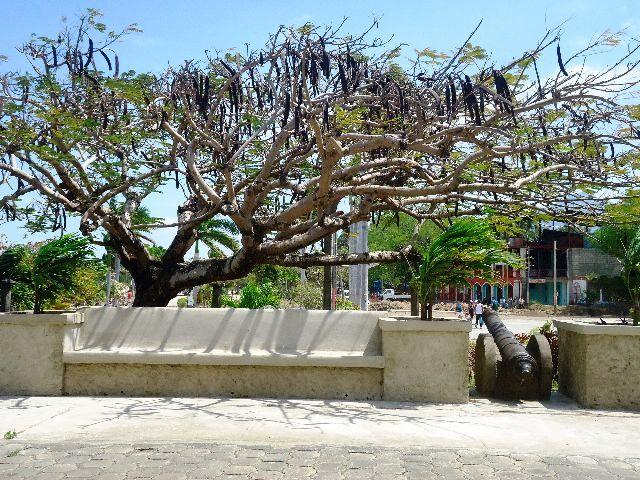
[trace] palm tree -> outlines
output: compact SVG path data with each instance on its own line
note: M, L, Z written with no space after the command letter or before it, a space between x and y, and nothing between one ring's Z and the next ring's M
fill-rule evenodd
M25 246L16 246L8 249L0 255L0 278L6 278L28 286L33 290L34 300L34 313L42 313L45 304L54 300L63 293L73 290L75 283L74 279L77 271L82 268L94 265L98 260L94 258L92 247L88 238L73 234L68 234L44 244L35 253Z
M421 303L421 319L426 320L433 320L433 307L438 289L445 285L461 286L465 284L469 278L476 277L489 281L496 279L496 273L493 269L493 265L497 263L504 263L510 266L521 267L522 259L506 250L506 243L496 238L495 234L490 225L482 221L469 219L459 219L435 237L431 241L422 252L423 259L413 280L414 285L418 292L418 297Z
M197 231L196 252L198 249L198 242L201 241L208 247L208 254L209 258L223 258L225 255L223 247L235 253L240 247L239 243L235 236L239 234L239 230L234 222L228 219L214 217L200 224ZM224 288L224 284L219 282L210 284L212 291L211 308L220 308L221 304L221 296Z

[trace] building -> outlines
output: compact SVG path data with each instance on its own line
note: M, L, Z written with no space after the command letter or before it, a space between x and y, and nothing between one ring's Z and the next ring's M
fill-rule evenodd
M493 298L498 300L505 299L517 300L523 298L527 303L532 302L553 305L554 285L554 248L556 261L555 268L557 305L575 304L585 299L589 276L618 276L622 268L616 258L602 253L590 246L584 235L576 232L543 229L538 240L530 241L520 237L509 239L508 245L510 250L526 260L527 268L520 270L504 265L494 265L498 281L490 283L478 278L469 279L469 286L455 288L450 286L443 288L439 295L439 301L463 301L481 299L485 302Z
M557 305L564 305L574 304L585 299L589 275L599 276L603 275L616 276L620 274L621 268L620 264L616 258L602 253L591 247L582 233L544 229L537 241L529 242L522 240L520 250L524 249L524 257L528 259L528 268L523 274L525 288L523 292L526 301L552 305L554 290L553 282L554 276L554 241L555 243Z

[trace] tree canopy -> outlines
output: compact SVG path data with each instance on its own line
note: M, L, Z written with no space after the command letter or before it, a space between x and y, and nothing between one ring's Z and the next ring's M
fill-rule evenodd
M409 62L401 60L401 50L375 36L375 23L363 34L347 35L343 26L279 28L262 47L224 53L206 52L203 61L189 61L152 74L124 70L114 50L118 38L138 30L133 26L109 33L95 10L90 10L77 25L65 26L57 38L35 36L20 49L33 67L27 74L5 73L0 79L0 208L6 220L41 218L50 228L59 229L69 214L79 217L81 233L114 250L137 283L135 305L163 305L183 288L242 277L258 264L293 266L386 262L404 259L406 250L334 255L302 253L306 247L354 223L387 212L402 212L421 221L492 212L510 218L534 215L593 223L607 199L619 195L618 190L636 184L637 111L625 104L624 96L635 87L638 44L621 49L617 63L596 73L580 67L582 60L606 48L615 49L620 39L607 33L573 55L560 51L558 31L549 31L532 49L500 64L468 39L451 56L423 48ZM161 259L151 256L139 224L135 229L131 214L154 193L172 186L184 197L175 223L155 222L144 228L178 228ZM198 237L199 226L217 216L233 222L239 233L239 249L222 257L187 262L184 257ZM545 79L539 76L536 61L544 55L558 56L558 73ZM121 212L109 205L115 199L125 207Z

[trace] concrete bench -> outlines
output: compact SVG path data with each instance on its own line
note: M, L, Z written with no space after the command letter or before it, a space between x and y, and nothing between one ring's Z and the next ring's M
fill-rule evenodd
M91 395L187 397L256 397L420 401L464 403L468 400L467 367L469 322L454 320L426 322L408 318L384 318L383 312L283 310L144 308L115 308L91 307L73 314L43 315L21 314L0 314L0 394Z
M274 396L371 399L381 398L384 361L381 349L381 334L378 324L379 314L375 312L292 310L137 308L100 308L82 309L83 323L80 328L67 331L63 355L66 391L73 394L93 394L165 395L174 393L183 395Z
M81 328L68 331L63 358L65 363L128 363L208 365L315 366L384 368L384 359L381 350L381 337L378 325L379 314L375 312L292 310L137 308L101 308L82 309L83 323Z

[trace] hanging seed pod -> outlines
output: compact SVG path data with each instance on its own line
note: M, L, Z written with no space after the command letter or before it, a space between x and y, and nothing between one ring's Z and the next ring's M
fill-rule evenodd
M274 60L274 67L276 71L276 77L279 78L280 78L281 74L281 70L277 61L278 60Z
M264 52L260 51L259 56L259 63L262 67L264 64L264 58L263 53Z
M202 98L202 113L204 114L208 108L210 91L210 83L209 76L207 75L204 80L204 90Z
M295 135L299 135L300 125L301 110L299 105L297 105L294 109L294 131Z
M310 62L310 67L309 76L310 82L313 87L317 87L318 81L318 72L317 65L315 57L315 55L311 55Z
M110 71L112 70L112 66L111 61L104 51L101 49L100 48L99 52L107 63L108 69Z
M322 56L321 67L323 74L325 78L329 78L330 76L330 60L329 56L326 51L323 40L322 42Z
M451 116L452 109L451 106L451 91L449 85L447 84L445 88L445 98L446 112L448 116Z
M57 67L58 65L57 55L57 51L55 45L53 47L52 45L53 63L53 67Z
M179 189L180 186L179 181L178 172L179 171L175 170L175 178L174 176L175 182L175 188L178 189Z
M86 70L89 66L93 58L93 41L90 37L89 39L89 43L87 55L87 58L84 64L84 69Z
M349 86L346 77L343 65L340 61L338 61L338 65L339 77L343 93L346 95L349 93Z
M453 81L451 77L449 77L448 80L448 84L450 89L451 97L452 112L455 110L457 102L457 95L454 82Z
M297 95L297 102L298 104L302 104L303 102L303 87L301 82L298 86Z
M473 113L473 118L477 126L481 125L480 111L479 110L478 101L475 94L473 85L469 76L465 75L465 80L466 88L468 92L467 99L468 97L468 102L470 109Z
M119 59L117 55L114 56L115 69L114 74L114 78L117 78L119 74Z
M565 68L562 58L562 56L559 42L558 42L556 51L557 55L557 59L560 70L563 74L563 75L568 76L568 74Z
M283 119L282 125L283 127L287 124L289 115L290 113L290 104L291 100L289 92L285 92L284 106Z

